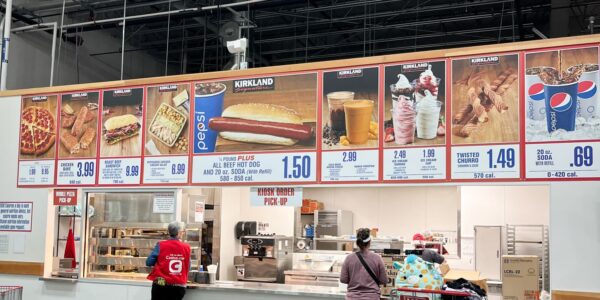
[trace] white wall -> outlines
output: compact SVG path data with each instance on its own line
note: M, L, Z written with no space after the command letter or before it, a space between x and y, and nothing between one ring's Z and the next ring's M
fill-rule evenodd
M461 202L461 259L449 261L451 266L461 269L474 269L475 260L474 245L474 226L504 226L508 224L517 225L549 225L549 208L550 198L548 185L517 185L505 186L495 185L493 186L460 186ZM521 246L519 251L533 251L527 253L537 253L537 245L532 248L528 245ZM528 237L536 232L532 231L519 235ZM505 237L503 237L504 252L506 252ZM537 239L537 235L530 238Z
M402 237L410 240L414 233L429 230L457 230L457 211L460 197L457 186L438 186L436 187L383 187L361 188L347 187L333 188L329 187L319 188L305 188L303 197L324 202L325 210L348 210L353 212L354 229L363 227L374 228L379 228L379 235L384 236Z
M460 187L461 200L461 228L463 237L474 237L474 226L478 225L483 226L505 226L506 224L527 225L549 225L549 187L545 185L527 186L522 185L518 186L464 186Z
M0 132L0 139L2 142L0 149L0 165L2 169L0 173L0 202L33 201L33 212L32 233L14 233L0 232L0 235L9 235L9 253L5 254L0 254L0 260L19 261L40 262L44 262L44 254L46 218L47 211L48 189L16 189L17 176L18 138L20 119L19 113L20 109L20 97L6 97L0 99L0 112L3 112L2 121L3 128ZM16 235L25 236L25 254L16 254L12 253L12 241Z
M551 188L550 215L550 257L551 289L556 290L600 292L600 187L600 182L567 182L563 183L552 183Z
M121 57L120 53L96 56L90 54L117 51L121 48L121 41L120 36L112 37L105 31L92 31L80 33L85 43L76 50L74 43L62 42L59 66L59 41L57 41L54 81L54 85L62 85L116 80L120 80L120 69ZM50 80L52 35L44 32L21 32L11 34L7 83L8 89L14 89L50 86ZM126 52L124 66L124 79L158 76L164 75L164 60L160 60L142 51ZM76 57L79 57L79 80L77 74ZM24 25L14 22L13 29ZM70 20L65 20L65 24L69 24ZM129 46L125 49L133 48Z

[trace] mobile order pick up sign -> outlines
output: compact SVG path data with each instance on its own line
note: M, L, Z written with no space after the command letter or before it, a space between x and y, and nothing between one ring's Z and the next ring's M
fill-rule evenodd
M298 187L252 187L250 200L252 206L271 207L298 207L302 206L302 188Z

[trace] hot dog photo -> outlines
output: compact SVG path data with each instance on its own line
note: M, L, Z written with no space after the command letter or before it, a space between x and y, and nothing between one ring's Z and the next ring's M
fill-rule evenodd
M316 74L294 75L243 79L220 82L200 82L194 84L194 113L192 114L194 130L193 153L255 151L315 149L316 107Z
M189 147L189 117L191 93L189 84L169 85L147 87L146 108L147 121L146 121L144 150L146 156L157 155L187 155Z
M60 113L60 126L59 135L60 145L58 154L60 158L75 158L96 157L97 142L97 134L99 110L98 101L99 103L99 92L79 92L81 93L65 94L61 96Z
M102 107L102 127L100 149L100 157L123 157L140 156L142 152L142 145L141 132L143 112L144 88L126 88L128 89L108 90L103 92Z
M322 146L324 150L337 149L377 148L379 136L378 109L379 105L378 100L378 67L337 70L325 72L323 76L322 117L323 122L322 137Z
M494 55L456 59L452 61L452 111L451 115L452 133L452 144L459 144L519 142L519 59L518 54L508 54L506 55Z

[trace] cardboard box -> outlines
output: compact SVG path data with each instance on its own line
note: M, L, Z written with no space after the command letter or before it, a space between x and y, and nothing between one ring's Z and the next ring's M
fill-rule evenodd
M534 300L539 298L539 257L530 255L504 255L502 258L502 282L503 300Z
M393 267L393 262L396 261L402 261L402 258L399 256L387 256L383 255L382 257L388 278L388 282L386 286L386 287L381 288L381 294L384 295L389 295L391 291L394 287L396 277L398 273L398 270Z

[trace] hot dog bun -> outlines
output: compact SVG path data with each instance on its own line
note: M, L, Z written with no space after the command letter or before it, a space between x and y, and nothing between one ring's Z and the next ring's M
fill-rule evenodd
M275 145L279 145L290 146L295 144L299 141L294 139L289 138L281 137L265 134L261 134L242 132L237 132L225 131L219 133L222 138L235 141L249 143L253 143Z
M238 104L227 107L222 113L222 117L231 118L237 118L251 120L271 122L276 122L303 125L302 119L297 112L284 106L260 103L245 103L243 104Z

